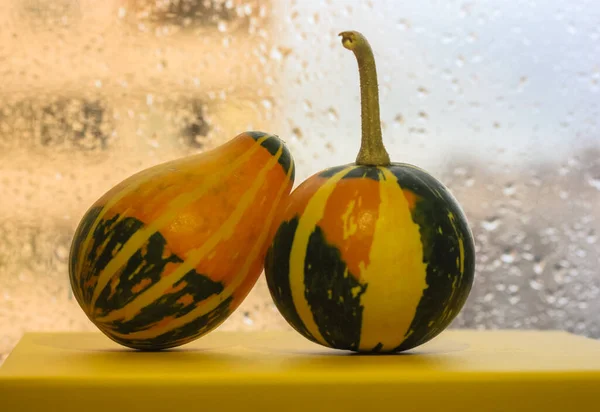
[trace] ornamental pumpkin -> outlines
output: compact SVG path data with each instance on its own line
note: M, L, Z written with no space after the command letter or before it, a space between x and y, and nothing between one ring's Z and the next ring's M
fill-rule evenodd
M224 321L247 295L262 272L271 227L282 203L292 189L294 178L294 161L285 144L276 136L258 132L247 132L210 151L157 165L132 176L115 186L94 203L81 220L72 242L69 270L71 286L77 301L91 321L111 339L127 347L145 350L157 350L183 345L211 331Z
M341 32L343 46L354 53L359 66L362 113L362 139L360 151L354 163L329 168L315 174L299 185L288 198L265 259L265 274L270 293L279 311L291 326L309 340L328 347L363 352L394 352L407 350L427 342L445 329L461 310L473 284L475 255L472 235L464 213L459 204L443 184L424 170L409 164L392 162L382 142L375 61L370 44L359 32Z

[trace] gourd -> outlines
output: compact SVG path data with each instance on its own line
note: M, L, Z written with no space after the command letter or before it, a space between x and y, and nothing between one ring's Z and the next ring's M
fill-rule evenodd
M410 164L391 162L383 143L379 115L379 102L375 61L371 47L365 37L357 31L341 32L343 46L352 51L357 59L360 77L362 132L361 147L355 162L328 168L313 175L299 185L288 198L265 259L265 274L270 293L280 313L295 330L311 341L333 348L362 352L395 352L408 350L429 341L444 330L461 310L470 292L474 278L475 256L473 238L465 215L456 199L442 183L424 170Z
M124 346L142 350L160 350L185 344L206 334L225 321L244 299L262 272L271 226L279 213L282 202L292 189L295 171L293 158L283 141L276 136L260 132L247 132L210 151L150 167L122 181L97 200L84 215L73 238L69 260L70 283L76 300L90 320L108 337Z

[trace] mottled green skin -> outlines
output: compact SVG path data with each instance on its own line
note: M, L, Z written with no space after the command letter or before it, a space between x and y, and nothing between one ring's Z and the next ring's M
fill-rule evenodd
M470 292L474 280L475 254L473 238L465 216L456 200L442 184L426 172L406 164L393 164L388 168L397 178L402 189L411 191L420 199L411 213L414 222L419 225L423 252L423 262L427 264L426 275L427 287L424 291L405 339L393 352L404 351L418 346L432 339L446 328L461 310ZM344 276L347 266L342 252L327 241L327 234L318 226L309 239L305 264L305 295L320 333L331 348L357 350L360 342L363 309L359 297L368 289L369 285L358 283L355 276ZM294 216L280 225L268 250L265 261L266 278L270 292L278 309L290 325L309 340L316 341L298 316L290 288L289 267L291 249L300 216ZM343 179L369 178L377 181L385 177L375 167L361 166L344 176ZM460 255L458 236L463 238L464 254L464 268L462 274L457 263ZM318 175L323 178L329 178L349 165L329 168ZM377 353L381 348L380 344L370 350ZM353 295L351 291L358 286L360 290ZM344 297L343 304L339 300L340 295ZM330 296L328 290L334 290Z

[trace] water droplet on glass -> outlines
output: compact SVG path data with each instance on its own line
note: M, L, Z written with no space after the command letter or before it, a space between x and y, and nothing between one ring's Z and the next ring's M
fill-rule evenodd
M539 260L535 262L533 266L533 271L536 275L540 275L543 273L546 263L544 260Z
M293 127L292 129L292 133L293 137L299 140L300 140L303 138L303 134L300 128L298 127Z
M62 245L58 245L55 250L55 256L61 261L66 261L68 257L69 253L69 249L66 246Z
M519 89L523 89L526 85L528 82L528 77L526 76L521 76L519 80L519 84L518 85Z
M596 175L598 176L589 176L587 180L588 184L594 188L598 190L600 190L600 175Z
M441 42L444 44L449 44L454 42L455 40L455 36L451 33L444 33L441 38Z
M249 326L253 325L254 323L254 321L251 316L250 312L247 311L243 313L243 323Z
M484 229L488 231L494 231L500 226L501 220L496 216L492 216L494 217L489 217L483 220L482 220L481 224Z
M273 107L273 100L269 98L266 98L261 100L261 105L267 110L271 110Z
M491 293L486 293L483 298L483 301L487 303L491 302L494 298L494 294L490 292Z
M227 22L223 21L219 21L217 27L218 31L222 33L224 33L228 31L228 26Z
M422 86L421 86L417 88L418 94L418 95L420 98L424 98L425 97L429 94L429 90L426 88Z
M515 255L514 251L510 250L508 250L503 253L500 258L501 258L502 262L507 263L513 263L515 260Z
M327 111L327 114L329 118L332 122L337 122L339 118L337 112L334 108L330 107Z
M534 278L529 281L529 283L530 287L535 290L539 290L538 291L543 289L543 285L538 279Z
M516 186L512 183L507 183L503 188L502 190L504 195L507 196L511 196L515 194L516 192Z
M404 31L409 30L411 27L411 25L409 21L405 19L400 19L397 23L397 28Z
M593 229L589 231L586 237L586 242L589 244L594 244L597 242L598 238L598 237L594 230Z

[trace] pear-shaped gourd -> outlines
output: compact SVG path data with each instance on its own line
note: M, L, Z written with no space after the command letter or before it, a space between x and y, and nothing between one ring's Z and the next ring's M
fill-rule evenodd
M89 318L104 334L124 346L146 350L158 350L185 344L211 331L224 321L247 295L262 271L271 227L282 203L292 189L294 177L294 160L283 142L276 136L258 132L247 132L210 151L157 165L127 178L98 199L84 215L75 233L71 248L69 272L72 289L79 304Z
M299 185L287 199L281 222L275 233L265 261L265 273L270 292L278 309L291 326L308 339L332 348L371 352L393 352L406 350L425 343L443 331L461 310L473 284L475 255L472 235L463 211L455 199L444 185L422 169L403 163L392 163L383 145L380 125L377 80L374 56L367 40L359 32L342 32L343 46L354 52L359 66L362 111L362 145L355 163L329 168L315 174Z

